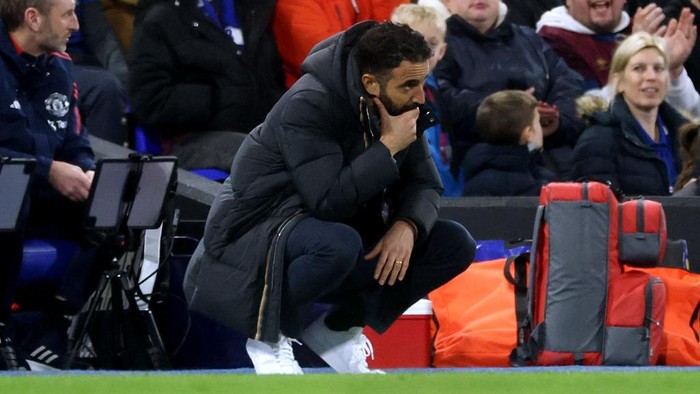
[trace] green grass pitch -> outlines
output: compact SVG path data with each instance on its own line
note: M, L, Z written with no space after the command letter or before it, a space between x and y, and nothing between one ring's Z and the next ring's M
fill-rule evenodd
M392 373L385 375L342 375L326 373L310 374L302 376L257 376L253 374L225 373L122 373L15 375L0 375L0 394L29 394L33 393L68 394L95 393L138 393L157 394L196 393L280 393L286 394L305 393L358 394L380 393L384 394L453 393L631 393L639 394L692 393L700 389L700 371L652 371L639 372L587 372L575 371L519 373L438 372L426 373Z

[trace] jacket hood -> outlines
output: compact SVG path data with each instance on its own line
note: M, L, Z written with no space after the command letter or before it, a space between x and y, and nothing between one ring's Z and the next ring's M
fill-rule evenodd
M599 100L594 100L598 105L598 109L594 103L588 111L587 116L588 121L593 125L599 125L609 127L619 127L623 123L623 119L633 119L633 118L626 104L622 95L618 93L609 103Z
M356 24L344 31L334 35L317 44L311 51L301 66L302 75L311 74L323 84L336 94L352 103L357 102L364 92L360 78L360 72L354 56L356 45L363 33L378 23L374 21L364 21Z
M536 26L536 31L540 31L545 26L557 28L571 32L589 35L600 34L592 30L582 24L573 18L569 13L566 6L560 6L545 12L537 23ZM629 26L630 22L629 14L623 10L620 22L610 33L617 33L625 29Z
M595 113L607 111L610 107L610 102L612 101L608 95L609 89L599 89L601 90L590 91L575 100L577 117L585 121L591 119Z

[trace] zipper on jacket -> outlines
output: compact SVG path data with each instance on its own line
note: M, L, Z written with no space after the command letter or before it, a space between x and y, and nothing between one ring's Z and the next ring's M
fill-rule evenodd
M277 247L279 240L287 227L294 219L303 214L301 210L288 217L279 227L271 243L266 256L265 273L263 290L258 312L255 337L256 340L261 340L265 316L265 311L267 307L268 298L268 294L272 293L275 286L273 264L277 257Z
M293 215L289 218L285 220L279 228L275 236L275 239L270 247L273 248L272 252L271 263L273 263L277 260L278 248L279 239L280 239L286 228L293 219L297 217L299 213ZM270 291L273 291L275 287L274 276L270 278L269 285Z

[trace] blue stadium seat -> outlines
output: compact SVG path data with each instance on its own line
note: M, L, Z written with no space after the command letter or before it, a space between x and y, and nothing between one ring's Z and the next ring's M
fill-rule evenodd
M162 149L155 131L147 129L140 125L136 125L134 132L134 149L141 153L148 153L158 155L162 153Z
M477 247L474 262L487 261L512 256L516 256L523 253L528 253L530 250L530 244L523 245L519 245L512 247L508 247L505 240L480 240L476 241Z
M134 131L134 150L140 153L145 153L157 155L162 153L162 148L159 142L158 132L156 131L137 124ZM215 168L192 169L191 172L211 180L218 181L222 181L227 178L229 174L225 171Z
M79 249L78 245L70 241L57 239L30 239L25 241L23 261L20 273L19 282L19 287L24 287L32 285L51 285L58 286L66 266L71 259L75 256Z
M205 178L216 181L222 181L227 178L229 174L225 171L221 170L217 168L204 168L200 169L194 169L189 171Z

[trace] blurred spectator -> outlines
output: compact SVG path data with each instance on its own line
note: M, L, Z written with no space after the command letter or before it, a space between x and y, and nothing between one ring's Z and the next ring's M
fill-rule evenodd
M117 37L124 52L128 53L130 46L133 33L136 10L139 0L101 0L102 6L106 17Z
M590 125L581 136L574 150L573 180L583 177L607 181L627 195L670 195L682 164L677 149L677 130L688 121L664 101L669 81L669 60L665 53L663 38L639 31L625 39L615 52L612 59L609 84L616 95L609 108L604 101L602 106L588 106L594 99L586 95L578 101L588 107L580 112L589 119Z
M410 0L278 0L276 6L274 18L274 34L283 64L286 86L290 87L301 75L301 64L313 47L324 39L342 31L356 23L365 20L374 20L381 21L388 20L394 8L401 3L408 3Z
M595 7L586 0L567 0L567 4L555 8L543 14L537 25L537 32L567 63L573 69L584 77L584 89L600 88L606 84L612 55L619 42L631 31L631 18L623 9L626 0L614 0L599 7ZM598 8L605 9L597 12Z
M506 22L526 26L534 29L537 22L544 12L558 6L563 5L564 0L502 0L508 8L508 13L506 16Z
M476 129L484 141L473 146L467 153L465 160L465 174L468 180L464 192L467 196L535 196L539 195L541 186L555 179L555 175L539 164L540 154L543 142L542 128L539 121L538 102L533 96L521 90L504 90L487 96L478 107L476 115Z
M99 0L80 0L76 5L76 13L81 27L69 40L67 50L74 62L74 77L80 91L78 106L82 118L90 134L120 145L126 145L129 140L124 118L128 106L127 101L126 84L128 76L127 62L115 35L105 17Z
M412 4L402 4L393 11L391 18L393 22L405 24L422 34L433 52L429 62L430 72L424 86L426 106L441 119L443 114L440 108L440 95L435 77L432 71L440 59L444 56L446 45L444 40L446 28L444 16L432 7ZM451 172L450 166L452 151L449 134L443 124L438 124L425 130L424 134L428 141L432 157L438 170L444 189L443 196L452 197L461 196L464 188L464 179L460 169L456 175Z
M430 7L434 8L443 19L447 19L451 14L445 3L446 3L446 0L418 0L416 4L423 6ZM412 3L416 3L413 0Z
M164 151L178 156L180 165L186 169L211 167L229 171L233 155L241 140L231 131L247 133L263 120L268 111L281 95L284 89L279 58L270 24L275 4L273 0L247 1L222 0L210 3L191 0L165 1L161 0L140 0L129 57L130 71L129 92L132 105L141 123L160 132L164 140Z
M688 10L667 26L662 25L664 18L661 8L652 4L635 12L634 22L623 9L625 0L615 0L595 7L586 0L568 0L568 7L562 6L546 12L538 23L538 32L571 67L584 77L584 90L601 88L607 84L612 55L618 44L632 29L664 36L669 42L670 70L670 87L666 100L676 108L689 111L696 115L700 114L700 98L683 67L683 63L690 53L696 40L697 30L693 25L693 17Z
M446 3L454 14L447 21L447 50L445 56L434 70L445 100L445 109L454 129L453 148L453 166L461 166L466 150L481 140L474 128L476 109L485 96L501 90L511 89L527 91L541 102L538 108L545 138L544 155L546 166L558 175L566 174L570 168L571 150L580 130L580 124L576 118L574 99L582 93L580 76L570 69L566 64L532 29L503 22L508 8L498 0L451 0Z

